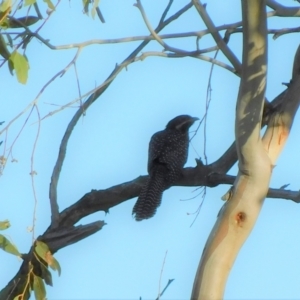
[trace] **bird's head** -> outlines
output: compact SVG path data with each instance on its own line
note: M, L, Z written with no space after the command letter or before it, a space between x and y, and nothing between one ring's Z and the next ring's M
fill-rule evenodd
M187 132L192 125L196 121L200 119L196 117L192 117L188 115L180 115L169 121L166 127L166 129L177 130L184 132Z

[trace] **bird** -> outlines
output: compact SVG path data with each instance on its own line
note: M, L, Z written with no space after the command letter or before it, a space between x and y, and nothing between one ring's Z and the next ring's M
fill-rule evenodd
M154 134L151 138L149 143L148 158L148 165L147 167L149 176L145 185L143 186L139 196L133 208L132 214L133 214L136 221L141 221L153 217L161 203L162 196L164 191L172 186L182 175L182 170L188 158L189 138L189 129L199 118L186 115L179 115L168 122L165 129Z

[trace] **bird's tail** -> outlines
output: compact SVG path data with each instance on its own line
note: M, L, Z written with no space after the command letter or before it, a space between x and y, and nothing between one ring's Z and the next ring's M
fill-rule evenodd
M165 180L163 174L157 172L151 175L147 182L142 189L137 201L133 208L132 215L134 213L136 221L139 221L153 217L156 212L157 208L160 206L163 192L166 188Z

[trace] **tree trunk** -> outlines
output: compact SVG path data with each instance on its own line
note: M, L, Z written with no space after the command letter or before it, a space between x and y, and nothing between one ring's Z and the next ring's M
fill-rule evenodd
M238 175L230 193L230 197L221 210L205 246L198 268L195 279L191 299L222 299L230 270L243 244L254 226L262 207L268 188L273 166L287 138L294 115L298 107L299 103L296 93L299 89L297 80L290 85L296 85L289 88L284 96L289 97L292 93L297 99L293 101L287 101L279 110L274 112L269 121L267 131L262 139L260 135L264 100L265 96L267 63L267 43L266 2L261 0L242 1L243 27L243 52L242 75L237 103L235 129L236 142L239 165ZM295 67L297 71L292 73L298 78L299 70Z

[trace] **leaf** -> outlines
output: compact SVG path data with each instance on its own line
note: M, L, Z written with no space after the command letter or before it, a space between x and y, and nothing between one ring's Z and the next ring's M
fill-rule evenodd
M10 227L10 222L7 220L3 220L5 221L0 221L0 230L4 230Z
M29 66L27 59L22 55L16 51L14 51L11 55L9 59L13 64L13 69L14 67L17 77L18 81L23 84L27 83Z
M7 48L5 40L1 33L0 34L0 55L5 58L8 62L8 68L11 75L14 75L13 70L14 68L12 63L9 59L10 55L10 53Z
M12 61L8 60L8 67L11 75L13 76L15 74L13 73L14 67Z
M40 241L36 241L36 245L35 250L39 257L40 257L45 261L46 261L49 266L54 270L57 270L59 275L61 274L61 268L58 262L52 255L47 245L44 243Z
M9 1L3 1L0 5L0 26L3 28L7 28L8 20L8 18L7 17L11 10L11 0L7 0Z
M52 277L51 273L50 272L46 266L42 263L40 263L42 273L42 277L47 285L53 286Z
M10 34L6 34L6 36L8 40L9 45L12 49L13 47L13 41Z
M10 56L10 53L7 48L5 39L4 38L2 34L0 34L0 55L4 58L8 60Z
M61 274L61 268L59 263L51 254L52 258L52 263L48 265L55 271L59 271L58 272L59 277Z
M89 8L90 0L83 0L84 13L88 15L89 13Z
M49 9L54 10L55 10L55 7L51 1L52 0L42 0L46 3L47 3Z
M4 12L11 9L12 4L12 0L6 0L2 2L0 6L0 11L3 12Z
M25 0L24 6L32 5L32 4L36 3L36 0Z
M44 283L41 277L34 275L33 288L36 300L45 300L46 298L46 291Z
M50 252L49 247L45 243L40 241L36 241L35 251L40 258L41 258L48 263L46 257L48 252Z
M21 255L18 250L5 236L1 235L0 236L0 248L1 248L5 251L12 254L20 257Z
M99 4L99 0L94 0L93 5L91 12L92 18L94 19L97 12L96 13L96 8L97 8Z

